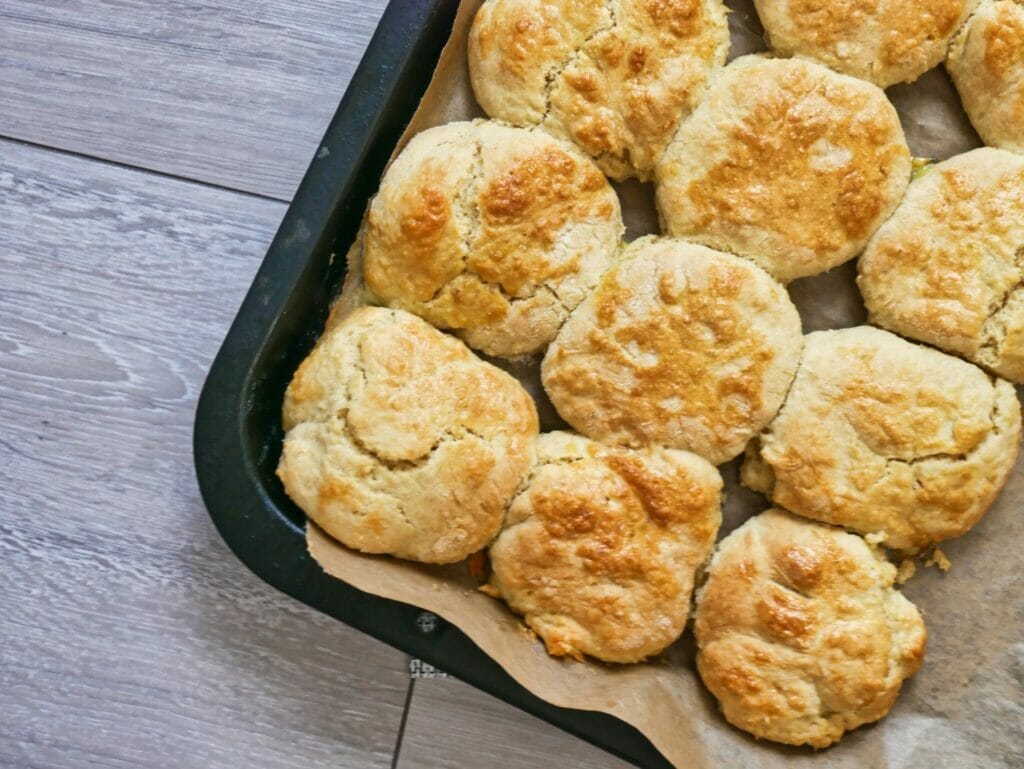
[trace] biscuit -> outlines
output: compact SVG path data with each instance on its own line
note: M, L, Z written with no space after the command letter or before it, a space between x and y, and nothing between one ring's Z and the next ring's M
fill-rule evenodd
M840 739L845 731L881 719L891 710L903 682L918 670L925 654L926 628L915 606L892 586L898 570L860 537L774 509L753 517L722 541L712 559L706 583L698 592L695 622L698 673L717 699L727 721L757 737L787 744L824 748Z
M660 652L681 635L688 615L696 571L710 555L721 520L720 503L722 480L715 468L692 453L654 447L640 451L607 447L567 432L543 434L536 442L537 464L509 508L503 530L490 549L492 575L485 592L504 599L544 641L550 655L590 656L609 662L632 663Z
M902 82L912 82L944 60L952 37L977 5L978 0L855 0L851 2L830 3L819 0L754 0L771 48L782 54L810 59L843 73L870 81L883 88Z
M878 231L860 259L858 283L873 323L960 355L1018 383L1024 382L1024 157L1003 150L983 148L941 162L911 184L906 197L889 221Z
M981 5L953 41L946 64L970 120L986 144L1024 154L1024 4L1013 0L983 0Z
M632 243L587 300L576 309L550 347L542 364L542 383L558 413L578 431L594 439L635 447L652 443L692 451L718 465L740 453L747 441L772 419L781 404L796 369L802 343L800 317L783 287L752 262L680 240L646 237Z
M505 507L530 466L538 422L533 401L514 378L475 357L460 341L401 311L364 306L329 329L296 372L286 391L283 409L284 446L277 472L289 496L318 526L350 548L370 553L385 553L412 560L439 563L455 562L484 547L499 531Z
M721 0L610 0L580 3L568 0L487 0L478 11L469 34L468 53L472 88L486 114L520 126L540 125L553 134L573 141L595 159L605 173L618 181L634 175L646 181L681 120L688 116L705 93L710 77L724 64L729 46L726 10Z
M1020 408L1012 384L991 377L975 366L930 348L910 343L886 331L865 326L808 334L800 367L780 414L750 446L741 474L743 483L796 514L840 526L877 539L892 548L911 551L967 532L990 507L1013 467L1017 455L1021 426Z
M416 313L438 327L452 330L472 347L491 355L510 357L538 352L547 345L571 310L583 299L612 260L624 229L617 195L596 166L569 144L542 133L481 121L454 123L430 129L414 137L389 168L368 213L363 271L367 287L383 304Z
M910 181L910 156L896 111L878 87L807 61L774 59L755 55L738 58L723 70L692 117L683 124L657 167L657 203L665 232L753 259L783 282L822 272L856 256L897 205Z

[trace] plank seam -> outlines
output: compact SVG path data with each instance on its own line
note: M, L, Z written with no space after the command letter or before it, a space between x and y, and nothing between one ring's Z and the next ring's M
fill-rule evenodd
M237 194L265 201L289 205L292 200L228 186L216 183L115 160L96 155L37 142L3 134L0 134L0 142L7 142L32 148L51 151L66 156L88 161L100 163L116 168L138 172L174 181L198 185L209 189Z
M410 712L413 693L416 679L410 677L403 711L399 726L398 732L390 769L398 769L399 758L409 713Z

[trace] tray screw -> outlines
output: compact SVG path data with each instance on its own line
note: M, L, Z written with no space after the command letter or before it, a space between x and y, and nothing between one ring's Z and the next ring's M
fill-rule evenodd
M415 624L416 628L421 634L426 635L434 633L440 628L441 622L439 618L431 612L423 611L416 617Z

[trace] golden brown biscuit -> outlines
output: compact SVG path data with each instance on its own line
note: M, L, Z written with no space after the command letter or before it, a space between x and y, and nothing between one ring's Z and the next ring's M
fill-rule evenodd
M704 102L682 126L657 167L657 202L666 232L753 259L779 279L785 281L825 271L857 255L901 199L911 176L910 156L896 111L878 87L805 61L746 56L732 62L714 82Z
M753 262L680 240L648 237L633 242L587 300L572 315L550 347L542 365L542 384L560 415L577 430L594 439L632 446L654 443L692 451L717 464L732 458L777 413L796 369L802 342L800 318L785 290Z
M538 352L547 345L571 310L584 298L613 258L623 231L618 197L595 165L570 145L542 133L481 121L454 123L430 129L414 137L389 168L368 213L363 273L368 287L384 304L416 313L440 328L453 330L471 346L489 354L508 357Z
M697 665L701 678L718 700L728 722L758 737L788 744L823 748L839 740L845 731L884 718L896 700L903 681L918 671L924 655L926 630L918 609L892 586L898 571L860 537L771 509L751 519L721 542L711 562L707 582L698 592L695 627L698 648Z
M1024 165L1024 157L1003 150L981 148L940 163L912 183L906 197L891 219L878 231L860 259L858 283L873 323L963 356L1018 383L1024 382Z
M912 82L944 60L952 37L977 5L978 0L853 0L845 2L822 2L818 0L754 0L771 47L784 55L806 57L843 73L868 80L884 88L900 82Z
M986 144L1024 154L1024 5L1018 0L983 0L982 4L953 41L946 66L960 94L963 105L973 125Z
M744 483L794 513L876 537L890 547L911 550L966 533L990 507L1013 467L1020 441L1021 415L1014 388L1006 381L992 378L976 366L877 329L865 326L808 334L799 369L783 408L757 441L751 442L741 476Z
M505 507L531 464L531 444L538 431L537 413L530 397L514 378L475 357L460 341L436 330L417 317L400 311L363 307L329 329L296 372L285 394L283 420L286 437L277 473L290 497L325 531L349 547L369 553L386 553L412 560L440 563L455 562L484 547L498 533Z
M486 592L504 599L544 641L551 655L592 656L608 662L631 663L661 652L682 633L687 618L696 569L709 557L721 520L720 501L722 480L715 468L698 456L677 450L654 448L639 451L607 447L568 432L545 433L536 442L537 463L509 508L503 530L490 549L492 576Z
M703 96L712 73L724 64L730 42L722 0L609 0L605 2L577 2L573 0L487 0L478 11L469 35L469 69L475 94L486 114L520 126L540 125L554 134L574 141L597 161L604 172L618 181L632 175L648 180L655 164L682 119L689 115Z

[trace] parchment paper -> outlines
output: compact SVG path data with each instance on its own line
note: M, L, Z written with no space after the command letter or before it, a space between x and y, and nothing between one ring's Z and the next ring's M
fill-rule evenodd
M921 565L903 590L924 611L929 637L925 666L905 687L891 714L880 723L849 732L838 745L821 752L758 741L727 724L697 677L691 630L660 659L635 666L610 666L553 659L502 604L480 593L466 566L432 567L349 551L309 524L308 542L311 553L327 572L367 592L406 602L434 612L461 629L513 677L539 697L559 706L608 712L637 727L674 765L689 769L815 767L834 769L935 769L939 768L1002 769L1024 766L1024 610L1021 545L1024 540L1024 470L1020 462L995 506L971 533L942 547L953 566L948 573ZM888 91L900 114L913 154L940 160L980 145L941 67L909 86L898 86ZM396 152L413 133L447 122L482 116L469 87L465 48L467 29L481 0L463 0L450 42L442 55L429 90ZM805 332L863 324L866 314L853 281L856 267L850 263L827 274L794 282L789 288L803 318ZM628 240L657 229L652 186L633 182L616 186L622 199ZM768 505L762 497L738 486L738 461L722 467L727 489L722 536ZM732 57L764 49L760 24L749 0L731 0ZM564 427L540 389L536 361L514 364L494 361L519 377L537 399L543 430ZM332 317L336 319L361 302L361 242L350 252L350 278Z

